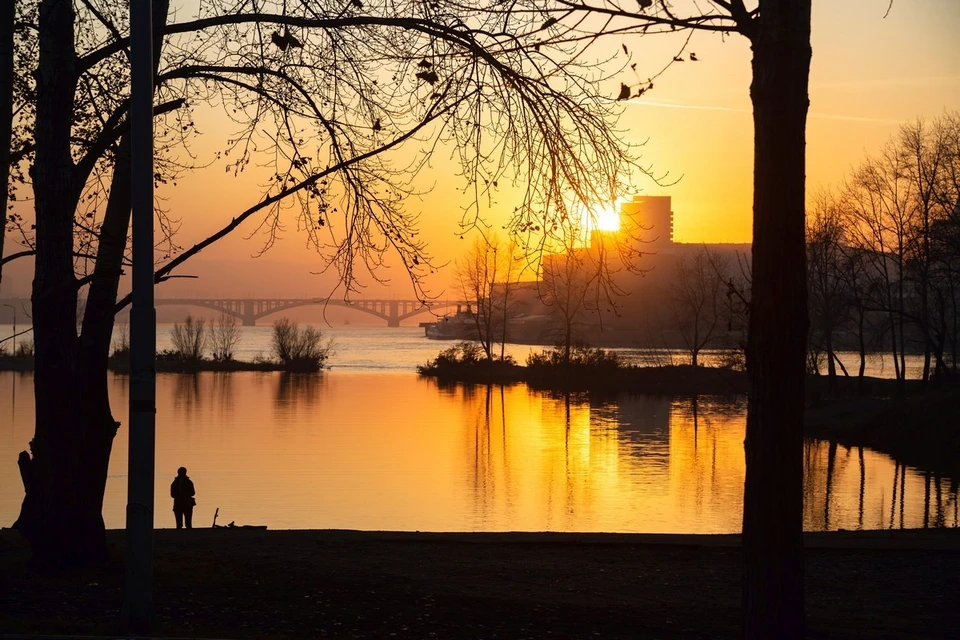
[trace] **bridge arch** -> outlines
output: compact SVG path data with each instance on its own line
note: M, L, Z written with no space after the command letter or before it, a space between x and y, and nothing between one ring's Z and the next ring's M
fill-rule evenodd
M319 298L301 299L227 298L216 299L210 298L157 298L154 305L181 306L194 306L213 310L240 319L244 326L255 326L258 319L290 309L305 306L323 305L338 306L356 310L385 320L388 327L399 327L401 321L417 315L453 306L461 306L469 303L454 300L432 301L426 304L418 300L400 300L378 299L345 301L341 299Z

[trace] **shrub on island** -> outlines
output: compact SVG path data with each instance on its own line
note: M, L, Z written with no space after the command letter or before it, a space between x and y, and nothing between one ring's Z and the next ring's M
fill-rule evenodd
M519 373L521 369L512 357L507 355L502 358L488 359L478 342L464 341L442 351L435 359L429 360L426 364L417 366L418 374L437 378L446 381L453 381L487 383L504 383L515 382L520 379Z

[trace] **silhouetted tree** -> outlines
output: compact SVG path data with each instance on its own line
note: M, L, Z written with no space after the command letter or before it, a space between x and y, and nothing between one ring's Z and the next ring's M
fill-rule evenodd
M867 160L856 170L848 188L847 199L849 211L855 222L850 226L853 242L871 259L871 269L880 277L879 304L886 314L896 378L901 386L906 375L905 366L906 332L904 317L907 285L905 275L909 234L915 211L911 203L911 185L905 182L906 168L903 156L889 143L878 156Z
M843 203L849 252L856 262L848 262L847 278L862 270L860 282L852 287L860 305L866 300L870 312L884 316L897 378L902 384L906 377L906 354L912 343L921 345L924 356L923 380L930 378L933 363L938 371L948 376L952 365L946 363L946 350L957 341L956 299L957 293L956 265L960 254L952 233L960 191L956 177L960 170L960 137L957 114L947 114L928 125L921 121L903 126L898 135L877 154L866 159L855 171L845 190ZM861 261L865 261L865 269L859 269Z
M207 327L206 320L188 315L183 324L175 323L171 332L171 342L176 356L182 360L189 362L198 362L203 359L207 344Z
M804 637L802 535L802 462L805 358L808 321L806 291L805 228L805 137L810 59L811 0L757 0L748 6L744 0L673 1L642 0L637 7L610 0L589 3L578 0L529 0L520 6L532 5L545 19L542 29L565 29L588 36L598 23L621 38L632 34L668 33L681 29L740 34L749 40L753 52L751 93L754 127L754 168L752 285L746 365L750 382L747 425L743 536L744 554L744 632L747 638L799 638ZM629 99L653 88L652 81L622 84L618 99ZM516 2L503 7L503 12L515 11Z
M450 143L478 200L494 190L499 180L516 178L525 186L509 225L516 231L567 225L566 195L580 202L611 201L630 163L607 125L611 105L599 100L583 77L599 74L556 54L561 42L544 34L516 35L537 19L512 20L479 4L468 9L411 1L378 6L327 1L296 3L267 0L249 6L218 0L201 3L196 19L168 24L168 1L155 0L156 182L162 187L207 161L193 163L189 145L196 135L191 108L208 103L222 104L235 129L218 156L235 175L265 162L271 185L254 205L226 219L222 228L183 252L173 242L177 221L158 210L162 241L155 281L168 280L183 263L252 218L266 234L265 249L275 240L284 202L294 202L297 221L350 293L358 287L355 266L375 268L393 251L412 274L415 288L432 267L411 214L401 207L410 182L436 144ZM126 252L130 207L129 79L126 1L22 0L16 3L13 99L17 113L8 164L12 179L29 175L35 228L20 213L14 223L25 255L34 255L33 316L36 347L35 487L23 509L29 520L23 530L41 562L86 562L106 555L102 502L113 439L119 426L110 410L106 369L115 312L130 300L117 297ZM416 144L415 160L399 169L389 163L389 153ZM73 324L79 289L89 287L80 336Z
M518 274L515 246L511 243L505 243L495 235L488 238L478 238L465 255L455 265L455 272L461 296L473 306L473 316L479 341L488 361L494 359L494 345L498 340L501 344L501 359L506 339L513 287Z
M234 351L239 343L241 336L241 330L239 322L236 317L222 314L215 323L211 323L209 330L209 339L213 360L220 362L225 362L233 359Z
M725 325L727 284L729 277L729 262L723 255L713 254L701 246L691 258L684 256L678 261L672 281L671 307L675 325L691 357L691 364L695 367L699 365L698 359L700 351L706 347L714 340Z
M555 250L544 254L541 261L538 285L540 300L553 312L555 328L554 337L562 353L562 365L569 366L574 346L579 342L581 329L587 324L591 315L598 317L599 303L603 295L603 280L600 275L605 267L597 262L604 254L591 251L581 230L575 227L569 231Z
M847 296L847 282L842 273L846 263L843 245L845 238L842 215L839 205L829 193L820 193L814 198L807 217L807 241L808 287L811 323L809 340L811 349L825 353L830 385L835 387L837 375L836 366L839 361L835 347L835 337L845 319L849 304Z

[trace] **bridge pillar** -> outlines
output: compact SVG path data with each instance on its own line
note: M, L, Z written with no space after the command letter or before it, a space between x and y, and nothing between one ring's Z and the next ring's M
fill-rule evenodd
M251 299L243 300L243 309L242 326L255 326L256 322L255 307L255 301Z
M388 327L400 327L399 310L399 302L395 300L389 302L389 308Z

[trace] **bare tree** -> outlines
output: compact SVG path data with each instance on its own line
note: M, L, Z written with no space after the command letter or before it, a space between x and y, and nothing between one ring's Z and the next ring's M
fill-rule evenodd
M892 143L886 146L878 156L866 160L855 172L846 195L848 209L853 218L850 228L852 242L859 246L870 259L873 271L881 276L880 305L886 314L896 377L901 384L905 378L906 328L904 318L907 285L905 272L910 231L915 219L911 184L905 180L907 170L903 156Z
M902 385L906 375L906 353L919 343L924 355L923 380L930 378L933 362L939 371L947 372L950 368L945 361L945 351L955 332L952 328L956 296L953 262L956 252L949 247L951 222L960 192L956 183L958 149L955 117L948 114L929 125L919 121L902 127L898 137L891 141L876 155L865 160L856 171L846 190L843 204L849 219L849 241L869 262L868 274L876 277L872 309L884 314L897 378Z
M625 40L632 34L647 35L688 30L741 35L749 41L753 55L750 94L753 107L754 135L754 167L752 285L746 365L750 384L747 421L743 535L744 555L744 633L747 638L800 638L804 636L802 502L804 386L807 325L805 233L805 137L811 45L811 0L772 0L640 1L637 5L611 0L518 0L498 7L507 14L529 13L542 19L541 31L561 30L591 42L599 29ZM627 100L653 89L653 77L622 83L617 98ZM699 60L683 44L671 62Z
M620 191L632 164L608 126L615 111L594 89L601 72L567 55L574 44L537 29L539 17L510 18L480 2L468 9L408 0L383 6L322 0L294 3L270 0L249 4L210 0L186 21L168 22L168 0L154 0L156 183L172 187L180 174L216 163L239 176L257 164L271 176L266 191L242 212L225 212L221 229L183 251L174 238L180 223L173 213L157 210L162 236L155 281L167 281L189 259L246 223L263 234L265 250L277 239L285 203L292 203L296 222L350 294L367 268L375 271L392 251L411 273L415 289L423 296L421 277L433 267L417 233L416 216L402 207L418 172L439 144L455 149L476 203L495 192L499 181L524 183L510 227L522 232L568 225L567 195L579 202L611 201ZM10 138L9 180L32 192L32 214L21 210L11 223L23 250L3 260L35 256L33 307L36 348L35 388L37 407L34 458L37 481L23 503L21 523L38 561L85 562L106 556L101 506L113 440L119 426L110 410L106 368L115 313L130 297L118 298L119 280L126 258L130 205L129 83L127 1L22 0L16 3L13 108L17 115ZM215 158L194 158L191 144L197 137L192 107L218 103L235 126ZM80 336L72 325L79 289L89 288ZM413 161L397 166L390 161L401 148L413 149ZM475 225L477 208L466 211L463 226Z
M198 362L203 359L207 344L207 328L206 321L202 318L195 318L188 314L183 324L175 323L171 332L171 341L174 352L179 359L188 362Z
M488 361L493 361L493 345L495 338L499 333L499 328L496 323L501 319L495 308L494 289L498 275L499 263L495 247L483 237L477 239L465 255L455 263L455 274L460 294L472 307L472 315L478 340Z
M515 242L511 241L500 245L498 258L501 262L501 269L502 277L498 287L498 298L500 302L500 327L501 331L500 340L500 359L505 360L505 346L509 337L508 326L510 318L516 314L516 305L513 298L515 287L518 283L521 272L521 257L518 252Z
M836 367L839 362L834 343L836 335L845 320L849 306L847 281L843 276L843 270L847 266L843 246L845 239L842 213L839 205L831 194L822 192L814 196L807 218L807 242L808 288L811 321L809 338L811 347L825 354L830 384L835 386L837 377Z
M474 307L473 316L478 338L487 360L492 361L494 357L494 344L499 340L501 347L501 360L504 353L513 288L518 272L514 244L501 241L496 235L477 239L464 257L457 262L455 271L460 295Z
M239 321L233 316L221 314L216 323L212 323L209 328L209 340L213 359L218 362L227 362L233 360L235 349L241 340L241 329Z
M675 324L691 357L691 363L694 367L699 366L698 359L699 353L712 342L723 328L725 311L724 301L728 290L729 260L724 256L711 252L705 247L700 247L690 260L684 256L677 264L671 287L671 308Z
M578 228L568 231L563 243L555 252L544 254L541 263L538 284L540 298L545 305L551 308L557 324L557 344L562 350L562 362L565 366L570 364L573 347L580 341L582 328L587 325L591 315L598 319L599 301L602 296L602 279L597 275L603 272L603 266L595 264L599 254L589 251L583 234Z
M320 370L330 354L332 347L330 341L324 342L322 332L314 327L308 326L301 328L294 322L286 318L282 318L273 324L272 347L275 356L288 371L303 372L314 372Z

